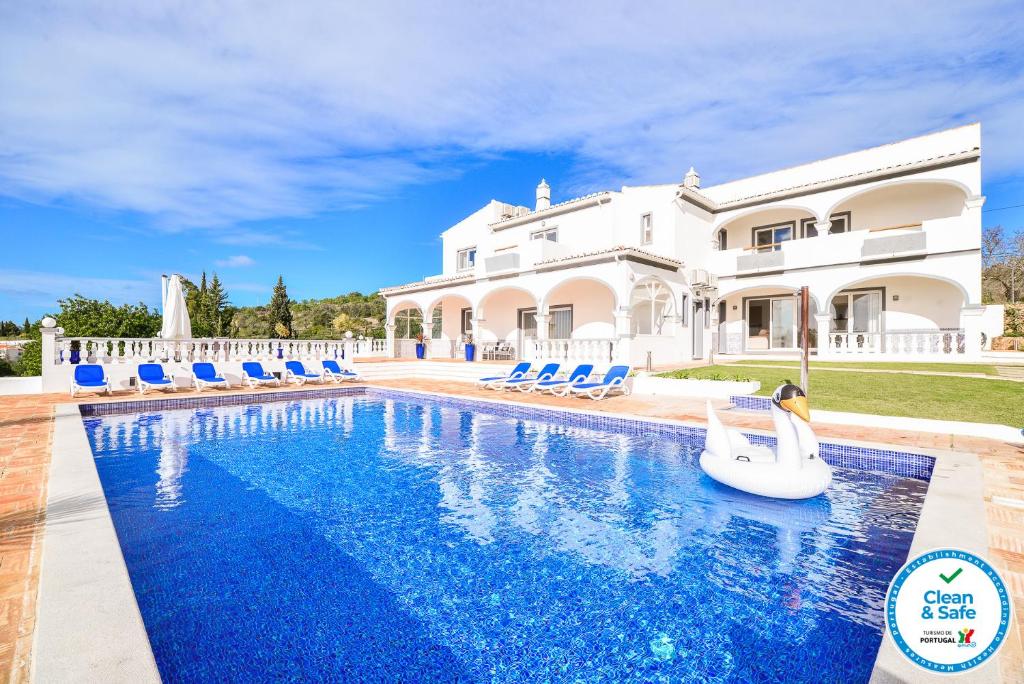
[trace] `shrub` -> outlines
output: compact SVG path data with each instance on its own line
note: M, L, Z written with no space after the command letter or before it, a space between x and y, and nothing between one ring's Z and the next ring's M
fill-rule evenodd
M38 330L37 328L35 332L36 337L28 342L22 349L22 355L14 364L13 369L19 376L38 376L42 375L41 342Z
M1019 303L1015 304L1004 304L1004 335L1010 337L1017 337L1024 336L1024 303Z

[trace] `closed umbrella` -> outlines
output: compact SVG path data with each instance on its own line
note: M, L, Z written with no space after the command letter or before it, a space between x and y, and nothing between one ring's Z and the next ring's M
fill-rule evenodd
M167 340L182 340L191 338L191 325L180 276L172 275L169 281L163 304L163 320L160 338Z

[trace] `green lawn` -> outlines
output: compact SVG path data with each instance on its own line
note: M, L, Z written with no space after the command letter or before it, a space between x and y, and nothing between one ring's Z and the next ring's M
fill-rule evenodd
M997 376L997 371L992 364L972 363L913 362L903 362L823 361L812 361L809 367L822 369L835 368L845 368L856 369L928 371L958 373L974 373ZM743 365L799 367L799 361L744 360L735 362Z
M809 380L809 397L811 408L862 413L1002 424L1018 427L1024 426L1024 384L1004 380L899 374L879 374L830 371L812 368ZM661 377L757 380L762 384L758 395L769 396L777 386L784 383L799 384L799 369L715 366L662 373Z

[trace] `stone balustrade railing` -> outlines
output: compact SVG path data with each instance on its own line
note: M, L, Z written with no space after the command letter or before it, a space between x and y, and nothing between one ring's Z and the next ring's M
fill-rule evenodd
M956 357L966 354L966 337L963 329L941 329L939 330L892 330L879 333L857 332L828 334L825 347L828 355L844 356L853 355L876 355L918 357Z
M69 365L77 363L122 364L174 361L178 362L259 361L278 359L309 361L343 358L346 345L352 348L354 357L382 357L387 355L387 343L384 339L315 340L199 338L183 340L168 340L144 338L56 337L52 362L56 365Z
M615 361L618 341L614 339L528 339L525 344L524 357L528 360L542 360L598 363L601 364Z

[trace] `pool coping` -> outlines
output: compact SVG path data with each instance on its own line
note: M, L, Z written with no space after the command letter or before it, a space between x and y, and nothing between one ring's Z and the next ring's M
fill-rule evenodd
M55 411L35 630L30 681L44 682L101 681L161 682L160 676L101 484L78 404L57 404ZM67 516L53 514L63 505L73 508Z
M36 629L31 673L32 681L74 681L83 679L113 681L160 682L160 676L102 488L83 420L82 404L60 404L55 407L54 432L47 501L47 520L44 530ZM981 464L976 454L920 449L909 451L890 445L829 438L829 443L895 451L932 457L934 464L909 554L913 556L933 548L952 545L983 555L988 551ZM674 419L533 404L524 402L367 384L302 392L260 392L258 402L297 400L319 396L346 396L366 389L483 404L517 407L704 430L706 425ZM942 681L949 677L930 674L908 663L884 633L871 676L871 682ZM77 497L93 502L86 513L65 521L49 516L50 506ZM969 674L974 682L1000 682L997 657ZM212 396L198 398L197 406L239 404L245 401L208 401ZM146 400L148 410L157 410L173 400ZM768 436L770 431L744 429L744 433ZM222 398L244 398L248 395L226 395Z

